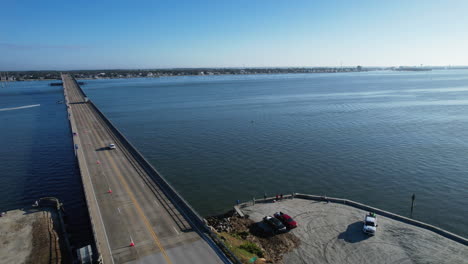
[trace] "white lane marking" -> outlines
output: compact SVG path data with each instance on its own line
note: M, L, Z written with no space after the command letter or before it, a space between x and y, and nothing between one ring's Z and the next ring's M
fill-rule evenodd
M119 213L120 215L121 213L120 207L117 208Z
M24 109L29 108L36 107L40 106L40 104L36 104L34 105L29 105L17 107L5 108L0 109L0 111L8 111L13 110Z
M175 231L177 234L178 236L179 234L179 233L175 227L173 226L172 226Z
M155 204L159 207L160 207L158 202L155 200L154 199Z
M97 209L101 224L102 225L107 244L108 249L109 251L111 262L114 264L114 261L111 248L110 247L109 239L108 238L107 233L102 217L100 208L98 203L97 200L91 178L88 166L87 167L87 162L82 148L80 148L79 151L82 154L83 158L82 158L84 162L81 162L85 165L88 176L89 181L91 185L91 189L94 199ZM80 144L81 142L81 138L78 138L79 142Z

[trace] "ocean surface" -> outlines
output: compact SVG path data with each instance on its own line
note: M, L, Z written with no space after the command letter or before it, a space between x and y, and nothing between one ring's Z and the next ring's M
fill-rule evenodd
M83 89L94 102L196 210L203 215L219 214L231 208L235 201L295 192L347 198L409 217L412 193L416 195L414 218L468 237L468 70L441 70L428 72L368 72L356 73L170 77L150 79L86 80ZM63 98L60 88L48 87L46 81L11 84L8 92L0 89L0 139L2 144L0 166L2 170L1 191L0 206L30 199L37 192L64 197L66 208L76 206L78 211L86 213L79 178L76 174L69 130L64 106L54 102ZM22 106L30 108L2 110Z
M6 88L0 87L0 211L12 210L32 205L38 198L51 196L59 198L64 205L68 233L72 246L79 247L90 244L92 240L90 224L79 173L76 166L71 135L65 105L56 102L64 99L62 87L49 87L49 82L39 81L35 82L8 82Z
M284 193L298 192L347 198L404 215L409 217L412 193L416 195L414 218L439 226L468 237L468 122L468 70L423 72L379 72L359 73L176 77L152 79L104 80L86 81L84 88L88 95L129 139L196 209L203 215L217 214L229 209L237 199L245 200Z

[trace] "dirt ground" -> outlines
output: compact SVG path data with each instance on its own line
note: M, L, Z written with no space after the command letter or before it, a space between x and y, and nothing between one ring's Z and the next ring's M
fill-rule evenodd
M38 211L30 211L16 210L8 212L0 218L0 237L1 241L0 254L0 264L19 263L33 264L34 263L61 263L61 258L60 247L58 241L58 236L54 229L53 219L56 219L56 213L48 209L42 209Z
M225 232L240 238L244 241L252 242L261 248L263 252L263 256L254 263L282 263L283 255L291 251L295 248L297 248L300 243L299 239L290 233L286 233L273 235L272 233L266 233L259 227L259 223L247 218L241 218L234 215L232 211L228 213L217 217L211 217L207 219L210 226L215 227L217 232ZM260 259L265 259L265 261L261 261Z
M292 230L291 234L300 239L299 247L283 255L283 262L288 264L319 263L432 263L468 263L468 247L430 231L381 216L377 216L378 222L377 235L369 236L362 232L363 220L367 212L350 206L338 204L299 199L285 200L275 203L258 204L241 209L252 221L261 221L263 217L281 211L290 215L298 222L298 228Z
M237 218L233 218L231 222L235 230L237 230L240 232L248 232L250 235L245 239L258 245L263 249L265 254L264 258L265 258L267 263L283 263L283 255L297 247L300 243L299 239L295 236L290 233L276 234L277 235L269 234L265 234L258 226L258 224L250 219Z

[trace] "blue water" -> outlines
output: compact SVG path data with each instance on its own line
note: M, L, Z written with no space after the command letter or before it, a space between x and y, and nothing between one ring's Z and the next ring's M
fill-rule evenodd
M178 77L153 79L97 80L88 81L84 88L90 97L192 205L203 215L215 214L228 210L237 199L246 200L268 194L299 192L347 198L408 216L410 212L411 194L416 193L415 218L447 229L468 237L468 164L466 157L468 150L468 71L433 71L429 72L373 72L367 73Z
M174 77L153 79L87 80L83 87L90 97L130 140L202 215L218 214L230 208L237 201L281 193L299 192L347 198L404 215L409 215L412 194L416 193L415 218L447 229L468 238L468 163L465 158L468 151L468 70L423 72L381 72L357 73ZM73 237L80 239L79 228L89 231L89 225L81 220L87 217L79 176L76 171L65 107L55 102L63 98L61 88L47 86L48 82L11 83L9 88L0 91L0 167L2 171L0 179L0 208L32 202L37 196L54 195L64 200L66 210L80 220L70 226L74 231ZM6 111L2 109L36 104L41 106ZM84 234L80 241L87 241Z
M16 209L31 205L36 200L41 197L52 196L59 198L64 205L66 216L67 230L70 235L70 240L73 246L80 247L91 243L92 236L89 224L89 219L82 188L79 174L77 170L73 152L72 143L65 106L56 102L63 99L63 91L61 87L54 87L48 86L48 82L41 82L22 82L8 83L7 88L0 88L0 211ZM28 108L17 108L23 106L32 106Z

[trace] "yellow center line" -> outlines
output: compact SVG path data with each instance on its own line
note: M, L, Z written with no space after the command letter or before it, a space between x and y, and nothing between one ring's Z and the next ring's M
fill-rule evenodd
M164 257L167 263L172 264L172 263L167 254L165 250L159 240L150 223L148 219L144 213L141 207L135 198L135 197L128 184L122 175L108 152L105 152L105 154L109 159L112 167L118 176L120 180L123 184L132 201L137 209L138 212L142 218L146 226L150 232L156 244L163 254Z
M134 204L138 212L142 218L142 219L153 238L156 244L160 250L162 252L163 256L168 264L172 264L172 263L167 254L156 234L151 225L148 219L144 213L141 207L137 201L127 182L116 165L114 161L108 152L104 152L104 153L108 158L110 162L110 164L112 168L119 178L130 198ZM91 111L91 113L97 120L97 117L95 116L93 111ZM96 132L95 136L100 137Z

